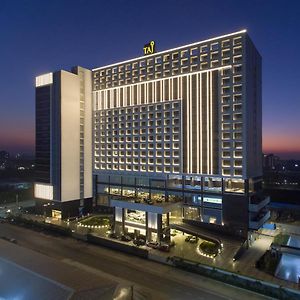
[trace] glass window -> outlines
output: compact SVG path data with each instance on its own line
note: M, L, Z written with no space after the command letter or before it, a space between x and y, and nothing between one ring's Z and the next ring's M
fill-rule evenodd
M126 209L125 212L125 221L126 223L139 224L146 224L145 212L143 211L136 210L132 210Z
M186 204L197 205L201 206L201 195L189 193L184 193L184 197L185 201Z
M135 189L131 188L123 188L123 196L127 198L135 198Z
M185 189L201 190L201 177L195 176L186 176L185 179Z
M110 194L113 195L121 195L121 187L119 186L110 186Z
M221 225L222 223L222 210L212 209L204 208L206 209L203 209L202 221L206 223L215 224Z
M113 184L121 184L121 176L117 175L112 175L114 176L110 176L110 183Z
M167 183L167 187L173 189L178 189L182 190L183 182L183 177L180 175L176 176L178 175L173 176L175 175L170 175L168 178Z
M200 208L190 207L185 207L184 210L184 218L190 220L198 220L199 222L200 218Z
M148 187L149 185L149 178L145 177L139 177L137 178L136 179L136 184L137 186L141 186Z
M123 185L135 185L135 178L132 176L123 176L122 181Z
M146 204L149 200L150 194L149 196L149 191L150 190L146 189L137 188L137 198L135 202L140 203L146 202Z
M157 180L151 179L151 188L160 188L164 189L165 187L165 180Z
M242 179L226 179L225 182L225 192L234 193L244 193L244 180Z
M178 202L183 201L183 196L182 192L168 191L167 196L168 202Z
M203 187L204 191L213 192L215 192L220 193L222 190L222 180L221 178L213 177L204 177L204 183Z
M166 202L165 192L164 191L156 190L151 190L151 202L148 204L159 204L165 202Z

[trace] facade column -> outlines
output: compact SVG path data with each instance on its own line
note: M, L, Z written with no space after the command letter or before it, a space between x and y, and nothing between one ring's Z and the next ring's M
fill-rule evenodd
M125 210L126 209L122 208L122 234L125 234Z
M113 207L113 218L111 226L111 229L113 233L116 233L116 220L115 222L116 216L116 209L117 208Z
M148 212L145 212L145 222L146 236L146 242L150 241L149 240L149 236L148 221Z
M162 235L162 216L161 214L157 214L157 242L160 243L161 243Z

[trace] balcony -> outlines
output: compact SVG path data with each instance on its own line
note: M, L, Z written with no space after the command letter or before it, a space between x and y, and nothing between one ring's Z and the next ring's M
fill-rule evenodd
M270 197L268 196L264 197L252 196L251 197L249 205L249 211L252 212L258 212L264 207L270 203Z
M264 211L260 213L256 216L252 218L250 218L249 223L249 229L258 230L270 217L270 211L268 210L264 210Z

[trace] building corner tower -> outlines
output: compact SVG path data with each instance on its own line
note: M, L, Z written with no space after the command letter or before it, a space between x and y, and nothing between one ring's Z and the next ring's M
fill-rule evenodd
M71 73L63 70L46 74L36 77L36 180L34 188L34 195L41 207L46 207L49 211L46 213L58 217L66 218L77 215L84 209L89 209L92 205L92 143L91 88L91 71L80 67L73 67Z

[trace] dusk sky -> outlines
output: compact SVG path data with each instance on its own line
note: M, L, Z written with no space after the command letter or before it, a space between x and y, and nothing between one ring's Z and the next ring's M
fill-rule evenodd
M153 39L157 42L155 48L159 51L243 29L247 29L263 59L263 152L279 154L283 158L300 158L300 45L300 1L212 1L89 1L29 1L10 1L0 0L0 35L1 39L0 56L1 67L0 94L1 107L0 112L0 150L7 150L13 152L34 152L34 124L35 120L34 109L34 79L37 75L61 69L69 69L76 65L92 68L143 55L142 50L144 44Z

